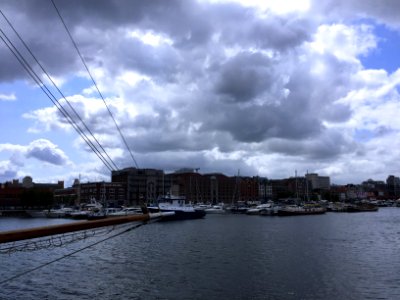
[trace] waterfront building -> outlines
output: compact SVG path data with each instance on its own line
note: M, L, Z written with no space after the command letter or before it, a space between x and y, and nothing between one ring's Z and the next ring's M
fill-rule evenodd
M393 175L389 175L386 181L387 185L388 193L389 197L390 197L394 199L398 199L400 196L400 178Z
M17 179L1 184L0 193L0 207L5 209L6 208L40 208L47 207L53 204L53 196L54 190L64 188L64 181L59 181L56 183L34 183L31 176L25 176L21 182Z
M166 181L164 177L164 171L155 169L140 169L131 167L120 170L112 171L111 177L112 175L111 181L125 184L126 187L124 199L125 205L139 205L143 202L151 202L155 200L160 196L165 195L166 188L165 185Z
M383 181L377 181L370 179L369 179L361 183L363 189L367 194L368 199L372 199L383 200L389 198L388 192L388 188L387 184Z
M305 176L308 181L310 182L311 188L313 190L329 190L330 188L330 177L328 176L320 176L316 173L307 173Z
M126 204L126 183L118 182L101 182L96 182L80 183L80 203L90 203L91 199L95 199L102 204L109 207L118 207L122 206Z

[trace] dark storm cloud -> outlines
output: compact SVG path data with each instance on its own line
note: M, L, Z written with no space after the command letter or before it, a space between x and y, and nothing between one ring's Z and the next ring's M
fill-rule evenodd
M251 100L258 95L269 88L273 83L273 69L272 62L266 57L259 53L249 54L251 53L240 53L221 66L219 71L215 86L215 92L228 96L231 101L238 102L243 102Z
M159 168L164 170L168 173L183 168L200 168L199 173L223 173L229 176L235 176L240 169L240 174L246 176L253 176L258 173L255 168L248 165L241 159L218 159L212 158L200 152L189 152L165 151L163 152L156 152L139 154L136 159L141 162L141 165L151 168ZM131 165L131 161L126 160L121 163L126 166Z
M274 153L278 152L286 155L302 157L313 160L328 160L336 158L341 155L350 151L355 151L357 147L355 143L345 139L341 133L333 130L324 130L316 139L310 140L304 140L300 141L279 139L272 139L266 143L268 151Z

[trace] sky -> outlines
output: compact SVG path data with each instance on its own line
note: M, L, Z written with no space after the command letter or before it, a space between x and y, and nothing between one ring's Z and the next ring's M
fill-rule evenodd
M0 0L0 9L62 92L59 94L0 14L0 27L66 109L71 105L115 163L118 168L135 167L134 162L107 109L111 112L139 168L164 169L167 173L182 168L199 168L200 173L220 172L227 175L260 176L277 179L312 173L330 177L334 184L360 183L368 179L385 180L390 175L400 176L400 18L400 2L396 0L312 0L272 1L164 0L144 1L118 0L54 1L104 99L99 94L50 0ZM68 187L76 177L86 181L110 180L110 171L88 146L46 95L30 77L4 43L0 39L0 182L31 176L34 182L56 182L63 179Z

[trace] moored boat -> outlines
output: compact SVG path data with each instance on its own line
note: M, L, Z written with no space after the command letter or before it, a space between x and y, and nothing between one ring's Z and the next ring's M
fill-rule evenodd
M272 204L270 203L263 203L265 204L256 205L258 206L247 209L246 214L251 215L260 215L262 211L266 211L272 209Z
M120 210L112 212L110 212L106 215L111 216L121 216L134 215L143 214L143 212L141 208L135 207L125 207Z
M166 215L161 218L161 221L179 220L196 219L203 218L206 214L205 209L197 209L193 206L185 203L185 197L169 196L165 196L167 197L162 197L157 200L158 204L152 206L148 206L149 213L160 212L174 212L174 214Z
M83 205L80 210L72 212L70 215L72 219L88 219L89 215L94 215L98 213L102 213L103 211L103 205L95 200L96 199L92 198L89 203Z
M226 211L222 205L213 205L212 207L208 208L205 209L206 214L225 214L226 212Z
M68 218L72 216L70 215L76 211L76 210L72 208L68 207L62 207L58 209L50 209L50 210L46 212L46 217L51 218Z
M282 207L277 212L278 216L290 216L303 215L307 215L324 214L326 211L326 209L322 207L311 205L290 205Z

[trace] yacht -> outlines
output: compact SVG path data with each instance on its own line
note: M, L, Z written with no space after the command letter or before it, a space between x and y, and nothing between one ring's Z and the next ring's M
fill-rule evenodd
M304 204L306 205L288 205L280 208L277 212L278 216L287 216L304 215L323 214L326 212L326 208L319 206L314 205L310 205Z
M174 212L174 214L169 214L164 216L161 220L162 221L178 220L195 219L203 218L206 214L205 209L196 209L193 205L187 204L185 197L173 196L169 195L167 196L158 198L156 205L148 206L149 213L158 212Z
M143 214L143 212L141 208L135 207L125 207L120 210L112 212L110 212L106 215L111 216L119 216L136 215Z
M225 214L226 212L226 211L223 206L224 205L212 205L214 206L205 209L206 214Z

